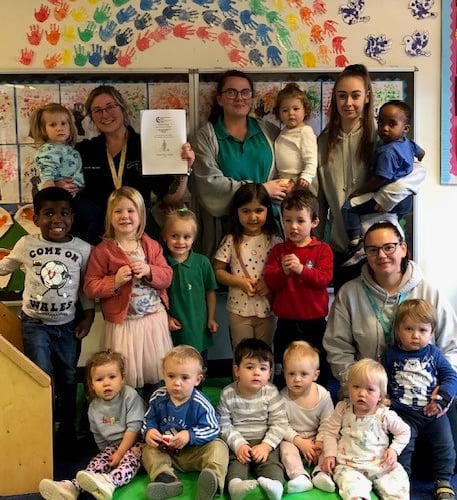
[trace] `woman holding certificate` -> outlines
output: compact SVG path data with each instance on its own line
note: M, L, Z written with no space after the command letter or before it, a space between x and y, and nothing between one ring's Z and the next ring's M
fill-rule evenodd
M191 185L193 207L199 216L201 229L199 251L211 258L220 240L225 233L224 220L228 213L233 194L244 183L250 182L263 183L272 201L280 203L286 194L287 186L279 179L273 180L275 171L273 144L279 130L275 125L249 116L253 103L254 87L249 75L237 70L229 70L222 75L217 86L217 94L207 123L197 133L193 143L196 156Z
M82 195L97 204L101 209L101 214L105 213L107 199L112 191L122 186L131 186L142 194L149 214L151 205L151 193L154 193L164 206L174 207L183 198L187 185L187 175L175 176L171 175L143 176L142 172L140 135L130 126L126 102L117 89L109 85L102 85L93 89L89 95L85 104L86 111L100 133L97 137L79 142L76 147L82 158L85 186ZM90 243L95 244L99 242L103 233L103 218L99 218L89 232ZM190 144L185 143L182 150L182 158L188 160L189 170L195 157ZM68 179L56 183L69 191L76 194L79 188Z

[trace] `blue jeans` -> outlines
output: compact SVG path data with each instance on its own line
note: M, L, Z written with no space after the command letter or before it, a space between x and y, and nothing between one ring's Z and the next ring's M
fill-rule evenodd
M65 385L71 385L76 383L77 362L80 350L79 348L80 342L75 335L75 322L71 321L62 325L48 325L41 322L40 320L32 318L22 312L21 314L22 326L22 332L24 348L24 354L32 361L60 384Z

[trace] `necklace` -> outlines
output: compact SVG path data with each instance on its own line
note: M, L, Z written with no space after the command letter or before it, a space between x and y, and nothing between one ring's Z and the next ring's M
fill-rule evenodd
M135 241L135 248L131 249L131 248L128 249L123 246L118 240L115 240L115 242L119 248L121 248L127 255L131 255L137 252L140 246L139 240L128 240L131 241Z

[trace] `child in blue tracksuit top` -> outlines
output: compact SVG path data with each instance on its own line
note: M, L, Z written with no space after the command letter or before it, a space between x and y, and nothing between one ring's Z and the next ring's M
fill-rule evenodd
M164 499L180 495L183 491L183 486L176 476L173 467L181 471L200 471L196 496L200 500L212 500L218 491L223 492L228 463L228 449L225 443L218 438L220 430L215 410L204 394L197 389L203 378L203 361L199 352L193 347L180 344L167 353L163 360L163 375L165 386L155 391L149 400L149 408L145 416L142 430L146 443L142 458L143 464L152 482L148 485L146 493L151 500L159 498Z
M391 409L397 412L411 427L411 437L409 443L400 455L398 459L410 476L411 470L411 460L416 438L419 434L425 436L431 448L433 477L435 482L435 494L437 498L450 498L442 494L454 495L450 482L455 466L455 453L452 433L447 415L442 415L443 411L448 408L457 392L457 373L438 348L429 343L435 330L437 319L435 310L427 301L420 299L406 300L399 305L394 322L397 345L389 347L382 359L389 381L388 390L391 401Z

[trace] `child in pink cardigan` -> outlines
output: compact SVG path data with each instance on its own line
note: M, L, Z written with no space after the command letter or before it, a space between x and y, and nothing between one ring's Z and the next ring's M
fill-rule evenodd
M112 193L108 200L104 239L92 251L86 271L84 290L88 297L99 298L105 322L105 347L122 354L127 361L125 382L133 387L143 387L143 397L151 393L161 380L161 359L172 347L167 315L168 301L166 290L170 285L172 277L172 270L167 263L160 245L144 233L146 214L145 204L140 192L130 187L124 186Z

